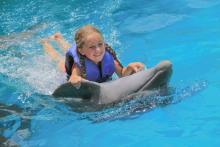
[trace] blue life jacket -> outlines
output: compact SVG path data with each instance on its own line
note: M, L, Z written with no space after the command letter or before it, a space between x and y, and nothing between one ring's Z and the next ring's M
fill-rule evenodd
M74 63L79 67L82 72L82 66L85 66L86 77L84 77L88 80L98 82L104 82L110 79L115 71L115 67L113 55L106 50L104 54L104 56L100 64L100 67L92 61L89 59L85 57L84 61L85 63L83 64L85 65L81 65L79 56L76 47L77 49L76 44L73 44L72 47L67 50L66 55L65 65L67 76L68 74L68 78L71 76L72 72L72 67Z

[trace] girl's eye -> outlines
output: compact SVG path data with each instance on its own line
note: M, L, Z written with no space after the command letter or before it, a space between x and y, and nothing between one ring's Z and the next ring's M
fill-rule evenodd
M90 46L89 48L93 50L97 49L96 48L96 46Z
M105 44L103 43L99 43L98 46L101 47Z
M104 43L100 42L102 43L99 43L96 45L88 47L92 50L94 50L98 47L103 47L104 45Z

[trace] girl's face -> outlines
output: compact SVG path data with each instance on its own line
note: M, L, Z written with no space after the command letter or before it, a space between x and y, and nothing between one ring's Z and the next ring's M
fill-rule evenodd
M87 36L83 46L82 49L79 50L82 55L84 55L92 61L97 64L101 61L102 61L105 51L105 44L102 37L99 33L93 32L95 33L92 33Z

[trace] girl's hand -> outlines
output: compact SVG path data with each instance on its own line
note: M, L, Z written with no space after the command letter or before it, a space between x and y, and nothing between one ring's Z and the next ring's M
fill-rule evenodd
M81 85L82 77L81 76L73 75L72 75L69 80L70 83L71 81L71 83L75 88L79 89Z
M144 64L139 62L136 62L128 64L128 66L122 71L122 75L125 76L127 76L140 71L144 70Z

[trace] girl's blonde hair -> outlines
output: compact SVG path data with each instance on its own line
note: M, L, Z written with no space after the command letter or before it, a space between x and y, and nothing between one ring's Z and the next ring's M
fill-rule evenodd
M94 33L98 33L103 39L103 37L101 33L98 29L91 25L86 25L82 27L75 33L75 39L74 37L76 44L76 45L78 49L83 47L83 46L85 42L86 37L90 34L96 32Z

